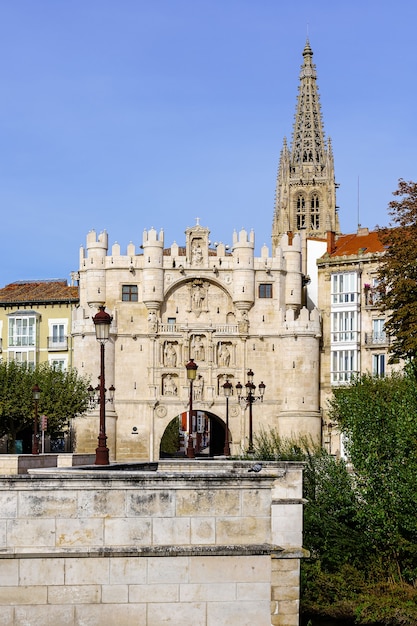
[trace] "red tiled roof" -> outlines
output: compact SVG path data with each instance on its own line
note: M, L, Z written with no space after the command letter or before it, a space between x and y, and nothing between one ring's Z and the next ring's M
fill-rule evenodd
M0 289L0 304L10 304L54 302L77 302L79 299L78 286L68 286L66 280L35 280L33 281L20 281L6 285L4 288Z
M378 236L378 231L374 231L362 233L359 230L359 234L357 233L339 236L336 240L334 250L330 253L330 257L346 256L353 255L375 253L382 253L385 249Z

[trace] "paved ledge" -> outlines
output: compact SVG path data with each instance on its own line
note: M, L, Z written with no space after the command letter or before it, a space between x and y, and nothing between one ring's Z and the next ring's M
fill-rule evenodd
M81 550L79 548L55 549L46 548L40 552L38 550L31 552L30 548L7 550L0 550L0 559L29 558L33 559L42 558L99 558L108 557L112 558L121 557L175 557L190 556L194 557L209 556L235 556L270 555L280 558L279 554L288 554L292 551L285 551L282 547L269 544L243 544L241 545L217 545L209 546L205 545L183 546L143 546L135 548L101 548ZM291 557L287 556L284 558L300 558L299 555Z

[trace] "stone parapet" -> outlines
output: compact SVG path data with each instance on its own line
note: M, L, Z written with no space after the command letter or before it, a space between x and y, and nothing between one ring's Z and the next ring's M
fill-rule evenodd
M37 624L55 619L57 624L137 624L152 626L168 623L216 626L223 624L293 626L298 613L302 515L301 493L302 463L265 463L259 473L249 472L252 463L224 461L167 463L156 471L137 471L133 463L128 469L86 467L30 470L30 475L4 477L0 484L0 605L7 624ZM275 543L279 536L283 545Z

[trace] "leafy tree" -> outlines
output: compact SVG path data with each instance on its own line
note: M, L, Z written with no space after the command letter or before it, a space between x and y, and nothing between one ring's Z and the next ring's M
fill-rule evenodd
M64 429L68 423L69 419L86 411L88 407L89 396L88 389L89 380L79 376L75 368L64 371L53 367L46 363L40 365L33 369L24 364L2 361L0 365L0 436L9 435L10 450L14 450L14 445L18 433L33 424L34 406L32 390L35 383L41 388L41 396L39 402L39 414L45 414L48 418L48 431L53 434Z
M362 531L371 551L379 556L381 575L386 574L393 580L405 580L413 583L417 578L417 492L415 488L417 479L417 391L413 369L409 368L403 373L395 373L388 377L381 378L364 375L347 387L336 388L331 406L332 419L336 419L343 434L348 455L353 467L356 488L363 505L358 510Z
M306 502L304 509L304 545L310 552L311 557L320 561L320 567L327 571L339 571L343 564L357 565L363 562L364 556L368 552L368 547L363 538L360 525L360 513L362 504L356 493L353 477L344 461L337 459L325 451L316 449L314 453L308 451L305 459L306 463L304 471L304 495Z
M399 198L390 202L389 207L389 213L392 219L389 228L379 229L379 238L387 248L380 265L379 274L381 293L381 300L383 307L387 312L386 330L392 339L390 347L391 361L400 358L413 360L417 353L417 257L416 252L417 230L417 183L404 181L400 178L398 188L393 195Z

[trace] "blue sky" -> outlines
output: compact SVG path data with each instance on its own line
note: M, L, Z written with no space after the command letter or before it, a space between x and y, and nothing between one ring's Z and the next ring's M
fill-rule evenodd
M291 139L302 53L308 33L317 69L325 132L333 142L342 231L355 232L358 221L369 227L388 224L387 207L399 178L417 181L415 148L417 136L416 106L417 76L416 34L417 4L414 0L352 0L345 2L326 0L288 2L273 0L0 0L0 202L2 217L0 286L22 279L67 278L78 266L79 249L91 229L108 231L110 245L118 240L124 254L130 241L140 245L144 228L165 229L165 245L184 242L184 232L199 216L201 224L210 228L212 241L231 242L234 229L255 229L257 254L262 244L270 245L276 174L283 137Z

